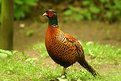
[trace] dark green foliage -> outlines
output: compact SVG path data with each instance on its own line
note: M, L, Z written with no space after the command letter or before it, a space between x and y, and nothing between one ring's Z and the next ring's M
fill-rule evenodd
M30 12L31 8L32 7L36 5L37 1L38 0L15 0L14 7L14 13L15 11L14 15L17 20L21 19L19 18L24 18L27 14L28 13Z
M55 4L57 4L61 3L65 0L40 0L44 2L44 1L47 2Z
M30 12L32 7L36 5L38 0L14 0L14 15L15 19L20 20L18 19L24 18L27 14L28 13ZM1 7L1 0L0 1L0 7ZM0 11L0 13L1 13L1 12ZM1 17L0 16L0 18L1 18ZM1 8L0 8L0 9L1 9Z
M113 22L119 20L120 20L121 14L121 0L98 0L100 1L96 0L81 0L83 1L78 1L79 4L80 2L80 6L76 6L72 5L68 7L68 9L63 13L68 16L72 16L73 19L78 20L92 20L97 19L105 21Z
M47 1L43 0L14 0L15 4L14 2L14 13L15 11L14 15L15 19L20 20L18 19L25 18L28 13L31 13L32 7L36 6L37 2L40 9L37 9L38 11L45 12L43 11L49 8L55 9L56 11L60 13L64 11L64 15L69 16L68 18L72 19L73 20L79 21L80 20L97 20L113 22L118 21L121 19L121 0L45 0ZM1 4L1 0L0 1L0 6ZM0 18L1 20L1 15Z

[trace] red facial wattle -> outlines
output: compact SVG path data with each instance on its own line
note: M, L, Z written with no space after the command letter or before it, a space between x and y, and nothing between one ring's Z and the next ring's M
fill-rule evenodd
M55 14L52 12L47 12L48 16L49 17L51 17Z

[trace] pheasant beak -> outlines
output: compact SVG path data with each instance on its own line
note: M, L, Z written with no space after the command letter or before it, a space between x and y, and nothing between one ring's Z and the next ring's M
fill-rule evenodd
M47 15L46 11L43 15L43 16L47 16Z

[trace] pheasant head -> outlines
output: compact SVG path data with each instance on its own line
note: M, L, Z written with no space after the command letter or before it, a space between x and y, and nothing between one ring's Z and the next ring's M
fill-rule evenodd
M49 9L51 10L47 10L43 15L43 16L47 16L49 20L49 25L54 26L58 26L57 13L53 10Z

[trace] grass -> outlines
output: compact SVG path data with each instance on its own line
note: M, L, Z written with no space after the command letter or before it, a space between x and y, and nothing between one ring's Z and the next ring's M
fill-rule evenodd
M33 50L38 51L40 55L40 58L38 62L34 57L32 58L21 52L18 52L9 57L0 59L0 81L46 81L54 79L61 75L62 69L59 65L51 63L49 63L53 61L51 60L47 61L48 55L45 49L44 43L39 43L33 46ZM121 65L121 48L109 45L102 45L97 43L89 42L85 42L81 44L83 45L85 52L86 58L91 65L100 73L101 77L94 77L84 69L82 68L77 64L75 64L67 69L67 77L68 81L120 81L121 79L120 74L121 76L121 69L120 71ZM62 79L58 77L59 81L62 81Z

